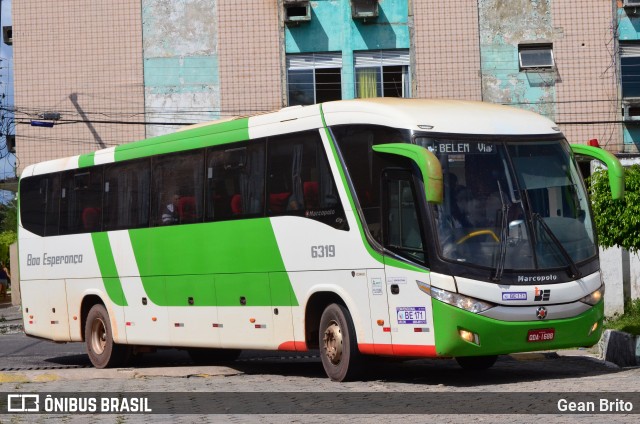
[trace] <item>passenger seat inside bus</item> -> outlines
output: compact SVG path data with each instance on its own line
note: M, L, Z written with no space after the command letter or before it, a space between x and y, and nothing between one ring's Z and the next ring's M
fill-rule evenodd
M190 196L182 196L178 201L178 213L179 219L181 223L188 223L195 222L198 216L196 206L196 202L194 197Z
M242 215L242 199L240 194L236 194L232 196L230 205L232 214L235 215Z
M85 207L82 213L82 219L84 231L89 232L99 231L100 229L101 212L100 208L92 207Z
M319 191L318 182L314 181L307 181L303 183L303 188L305 207L307 209L318 209L320 206Z
M273 193L269 194L269 204L270 212L277 214L285 212L287 210L289 198L290 198L291 194L290 192L285 192L281 193Z

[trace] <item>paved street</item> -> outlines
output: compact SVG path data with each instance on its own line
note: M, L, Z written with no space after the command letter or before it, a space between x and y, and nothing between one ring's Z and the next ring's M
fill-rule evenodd
M640 367L623 369L603 362L585 350L502 356L491 370L481 373L470 373L459 368L453 360L372 361L362 382L334 383L325 377L317 352L305 354L248 351L238 360L225 366L194 366L182 351L166 350L140 358L130 368L99 370L88 367L88 361L82 344L59 345L26 337L18 331L0 335L0 393L122 393L146 395L150 393L164 393L167 404L181 392L210 394L213 401L219 393L238 392L255 392L267 395L268 411L280 412L280 404L293 394L310 393L323 402L334 398L337 405L348 395L357 395L364 401L380 402L380 394L388 398L389 408L398 408L398 403L415 397L459 393L463 404L475 392L478 396L487 394L499 404L502 398L516 392L524 393L525 401L533 402L535 394L550 392L597 392L640 392ZM358 423L384 420L390 422L417 422L434 419L438 422L537 422L541 419L551 422L599 422L606 416L566 415L467 415L435 415L423 416L406 413L389 415L375 414L323 415L313 414L299 415L265 414L243 415L183 415L196 409L168 414L130 415L96 415L91 417L91 422L223 422L328 422L346 421ZM51 415L0 415L0 422L45 422ZM87 422L87 416L68 414L54 414L54 419L74 423ZM635 422L637 415L606 415L607 422ZM0 315L13 318L17 309L0 309ZM4 318L0 328L7 328L12 320ZM507 414L514 405L504 404ZM538 406L534 404L528 411L535 411ZM543 409L550 405L538 405Z

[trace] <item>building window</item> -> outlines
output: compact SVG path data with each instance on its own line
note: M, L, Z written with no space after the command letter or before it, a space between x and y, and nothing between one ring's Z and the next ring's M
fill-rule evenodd
M526 44L518 46L519 66L521 71L534 70L534 71L547 70L553 70L555 66L553 52L551 44Z
M620 50L620 67L621 81L622 97L625 99L640 99L640 42L620 42L619 48Z
M340 53L313 53L306 54L287 55L287 84L288 106L306 105L342 99L341 87L341 73L342 61Z
M374 51L358 52L354 54L354 60L356 75L356 97L360 98L381 97L410 97L409 61L409 50L395 50L393 51Z

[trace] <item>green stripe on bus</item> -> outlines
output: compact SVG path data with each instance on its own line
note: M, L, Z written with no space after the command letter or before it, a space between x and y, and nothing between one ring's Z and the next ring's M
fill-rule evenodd
M114 157L116 162L156 155L183 151L218 145L247 140L249 140L248 118L234 120L177 132L127 144L120 145L115 148Z
M92 152L92 153L80 155L78 161L78 167L80 168L84 168L94 166L95 162L95 152Z
M110 243L108 237L108 233L104 232L102 233L92 233L91 235L100 272L104 283L105 289L112 302L119 306L128 306L118 274Z
M182 306L191 298L194 306L240 306L240 297L244 297L248 306L298 306L297 300L283 262L273 229L268 218L251 219L129 230L132 247L145 292L151 301L160 306Z

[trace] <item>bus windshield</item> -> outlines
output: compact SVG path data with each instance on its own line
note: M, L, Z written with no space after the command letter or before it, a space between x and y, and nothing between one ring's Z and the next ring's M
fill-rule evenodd
M432 137L418 137L415 142L427 148L437 156L443 169L444 183L443 203L433 205L440 251L444 259L467 265L493 268L498 281L503 270L528 271L565 268L573 275L577 274L576 263L595 257L596 251L593 227L586 192L568 144L564 139L527 140L507 139L495 140L479 137L461 140Z

